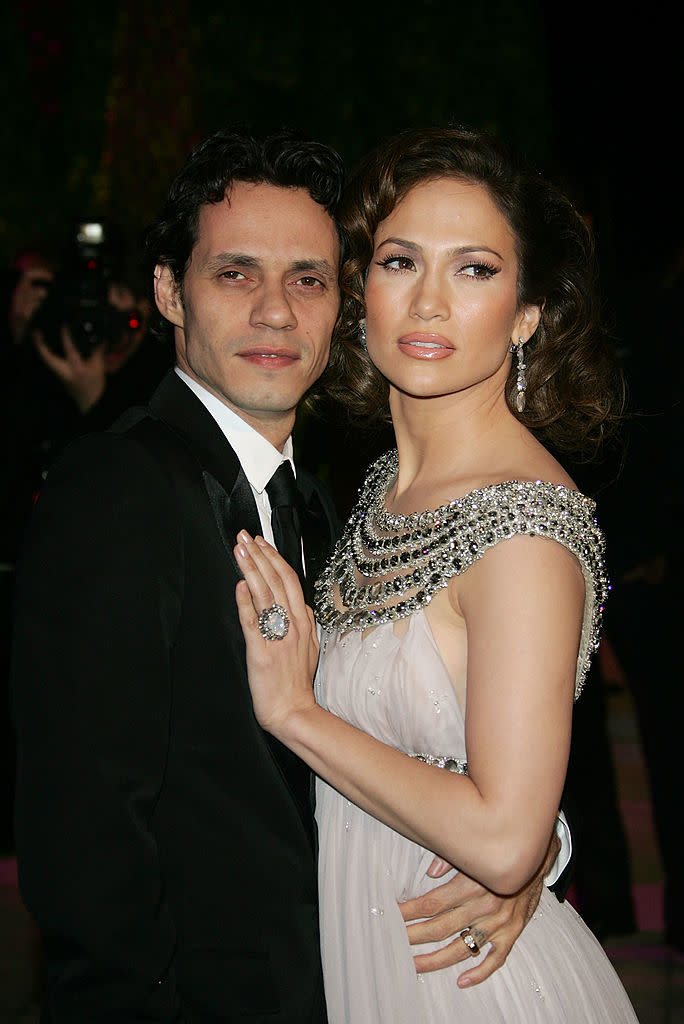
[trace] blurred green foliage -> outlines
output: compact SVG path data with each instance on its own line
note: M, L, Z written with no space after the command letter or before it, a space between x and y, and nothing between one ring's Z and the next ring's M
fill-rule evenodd
M6 263L19 246L34 242L58 248L68 235L71 219L82 215L110 217L131 247L136 248L140 231L154 216L170 179L192 144L214 128L239 121L259 132L287 124L336 147L351 164L379 137L409 126L457 121L497 131L542 164L549 158L552 134L544 22L535 0L490 0L489 4L453 5L427 0L406 7L355 3L306 8L267 4L229 5L181 0L166 9L125 0L109 7L73 0L60 4L43 0L23 1L0 13L0 26L5 42L0 94L4 115L0 129L4 158L1 166L0 255Z

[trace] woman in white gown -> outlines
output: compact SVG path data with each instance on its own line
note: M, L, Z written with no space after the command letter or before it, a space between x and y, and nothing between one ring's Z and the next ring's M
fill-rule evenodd
M260 723L309 763L317 775L322 948L330 1024L614 1022L636 1021L626 994L599 944L571 907L547 893L501 969L479 986L459 986L463 966L417 976L398 904L422 891L432 850L498 893L514 893L530 878L545 855L562 791L570 739L572 707L598 642L602 605L608 589L603 543L593 508L543 443L587 448L617 419L620 377L596 323L590 239L580 217L550 185L513 162L498 142L465 130L411 131L378 147L353 178L343 216L351 244L341 280L346 293L341 339L334 353L332 373L343 363L349 403L361 411L390 409L398 448L372 466L356 508L317 588L316 612L323 631L315 701L311 683L319 652L312 612L306 607L295 575L271 547L240 533L236 554L247 581L237 587L255 710ZM487 954L487 936L473 928L462 935L475 957ZM256 614L278 604L270 629Z

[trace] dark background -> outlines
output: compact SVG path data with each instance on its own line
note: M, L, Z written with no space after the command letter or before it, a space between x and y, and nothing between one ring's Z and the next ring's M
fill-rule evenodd
M107 216L120 234L126 259L134 262L140 231L155 215L165 188L192 144L217 126L241 120L257 130L289 124L333 145L351 165L380 136L410 125L446 123L449 119L492 129L522 148L542 170L563 182L595 222L607 294L660 274L681 240L679 145L679 70L673 47L679 34L660 5L638 7L638 17L616 6L495 0L457 4L424 0L408 5L347 2L343 5L223 4L178 0L171 6L128 1L108 5L82 1L24 0L8 7L0 17L4 46L1 85L0 260L6 265L25 244L48 244L57 252L69 236L72 217Z
M669 574L657 586L617 587L609 604L608 632L633 685L652 783L666 876L680 878L681 844L671 810L683 788L672 762L681 685L671 666L679 665L684 554L681 545L683 424L679 363L684 334L684 229L682 224L681 89L680 27L664 5L644 3L627 14L627 5L539 0L388 3L305 4L174 2L169 5L126 0L113 4L82 0L18 0L1 11L2 69L0 76L0 265L8 266L21 248L33 246L59 254L69 239L73 219L107 218L120 235L118 276L136 284L141 231L155 217L168 184L193 144L217 127L241 121L258 131L289 125L336 147L350 166L381 136L409 126L458 122L495 131L524 151L537 167L565 187L594 226L601 266L606 319L621 352L637 412L620 485L602 494L601 519L611 540L613 578L654 556L665 556ZM575 724L578 758L571 764L568 803L583 807L585 818L575 830L578 893L587 921L600 934L630 931L629 873L611 779L610 753L603 725L602 687L589 685ZM301 432L309 465L327 478L343 514L380 439L346 441L334 425ZM601 490L615 473L611 460L595 469L569 467L583 490ZM668 907L678 905L678 917L668 916L668 937L681 944L681 898L673 891ZM335 448L335 478L325 474ZM611 878L590 872L607 864ZM631 637L639 651L623 648Z

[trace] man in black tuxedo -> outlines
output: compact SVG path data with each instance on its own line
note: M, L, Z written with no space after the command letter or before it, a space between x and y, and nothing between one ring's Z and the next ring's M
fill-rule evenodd
M165 1022L266 1021L323 1023L325 1012L318 944L314 835L307 768L260 730L253 715L234 593L239 574L231 552L240 528L278 540L278 506L271 482L274 473L293 484L291 432L298 402L325 369L338 308L339 240L334 218L343 173L336 153L285 133L262 142L225 130L198 146L172 186L163 214L148 238L158 308L174 330L177 363L144 409L131 410L107 432L78 440L55 463L41 495L18 573L12 690L19 750L16 833L22 895L41 930L48 965L44 1021L74 1024ZM459 915L447 894L411 911L434 921L413 926L413 941L437 940L473 922L499 945L486 970L503 961L534 897L483 904L483 889L474 887L475 899ZM289 522L301 529L307 583L316 577L338 529L330 501L313 478L298 471ZM431 967L462 959L469 951L459 939Z

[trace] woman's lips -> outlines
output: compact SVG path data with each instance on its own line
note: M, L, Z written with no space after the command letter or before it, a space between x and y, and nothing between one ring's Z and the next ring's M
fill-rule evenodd
M421 334L415 333L400 337L398 344L399 349L412 358L426 360L444 359L454 353L454 346L444 337L434 334Z

